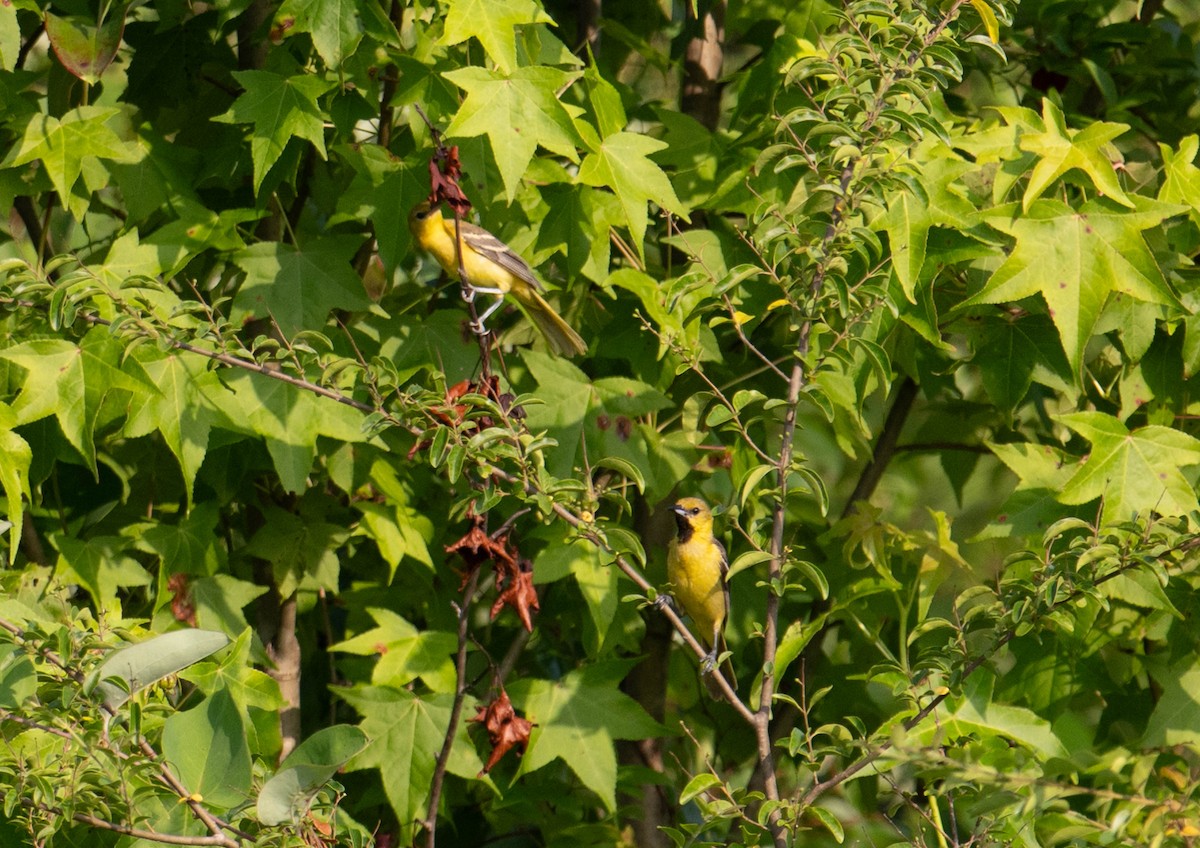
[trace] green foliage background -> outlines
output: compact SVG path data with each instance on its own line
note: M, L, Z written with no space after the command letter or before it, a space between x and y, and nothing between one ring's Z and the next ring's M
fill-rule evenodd
M318 0L108 3L14 0L0 11L0 319L0 469L8 566L0 575L0 752L4 844L150 846L162 833L215 845L754 844L1190 844L1196 836L1200 719L1195 543L1200 447L1191 392L1200 361L1196 256L1200 249L1200 11L1184 0L717 3ZM482 391L480 343L467 332L460 289L414 251L405 216L429 191L432 126L458 149L477 219L530 260L590 349L575 361L554 357L515 310L497 313L499 396ZM664 587L669 502L686 494L713 502L731 559L729 645L740 678L735 702L707 697L686 622L649 604ZM527 631L490 566L471 576L451 548L478 517L531 567L539 605ZM533 729L485 775L492 745L474 716L504 692ZM707 79L697 65L707 26L722 67Z

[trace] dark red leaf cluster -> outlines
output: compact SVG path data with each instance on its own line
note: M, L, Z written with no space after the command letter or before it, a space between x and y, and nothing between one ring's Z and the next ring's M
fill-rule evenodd
M431 181L430 206L436 206L445 202L461 217L465 217L472 206L459 185L462 173L462 169L457 146L439 145L429 163Z
M168 579L167 588L172 593L171 608L174 618L193 627L197 627L196 613L190 593L190 580L189 575L182 573L175 573Z
M445 548L446 553L457 553L467 565L462 575L460 592L480 566L490 560L493 564L499 593L489 612L493 620L506 605L512 607L527 630L532 632L532 612L541 609L533 582L532 564L528 559L522 558L513 546L508 531L494 537L486 532L486 515L478 515L469 510L468 517L472 525L466 534Z
M479 776L488 773L510 749L515 749L518 755L524 754L534 724L517 715L506 692L502 689L499 696L492 703L478 707L478 713L471 721L483 723L493 750Z

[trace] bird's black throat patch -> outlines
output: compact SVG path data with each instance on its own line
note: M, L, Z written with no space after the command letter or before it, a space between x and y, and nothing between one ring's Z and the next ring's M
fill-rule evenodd
M680 543L686 543L692 538L694 531L693 527L688 516L677 513L674 516L677 527L677 538Z

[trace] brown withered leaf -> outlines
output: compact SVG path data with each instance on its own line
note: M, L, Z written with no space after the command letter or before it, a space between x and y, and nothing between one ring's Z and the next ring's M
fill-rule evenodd
M448 147L440 147L429 163L432 190L429 199L432 206L445 202L462 217L469 212L471 205L459 185L462 169L457 145Z
M182 573L175 573L168 579L167 587L172 593L171 607L172 613L176 620L187 624L192 627L197 627L196 613L190 593L190 580L189 575Z
M489 772L509 750L515 749L519 756L524 753L534 724L517 715L506 692L501 690L500 695L488 705L478 707L477 715L471 721L482 723L486 729L492 750L487 762L479 774L481 776Z
M511 606L519 617L527 631L532 632L532 611L540 611L539 601L533 582L532 563L523 557L519 562L519 568L506 576L501 575L498 567L498 586L502 581L506 583L491 608L490 614L493 621L503 606Z
M467 515L472 524L471 529L459 539L444 548L447 553L457 553L463 560L466 565L460 590L465 587L471 575L485 562L492 559L499 575L516 571L516 559L513 553L509 550L507 533L494 540L486 531L486 515L476 515L471 509Z

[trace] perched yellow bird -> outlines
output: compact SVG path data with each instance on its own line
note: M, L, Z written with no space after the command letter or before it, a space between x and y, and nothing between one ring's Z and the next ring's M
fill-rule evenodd
M528 264L512 249L485 229L462 220L459 225L462 250L462 265L472 292L498 295L498 300L480 315L478 331L483 332L483 322L502 304L504 295L511 294L529 317L538 327L555 353L568 356L583 353L587 348L580 336L547 302L539 292L543 289ZM454 219L445 219L440 208L431 207L427 201L413 208L409 216L410 228L419 246L431 254L448 274L457 276L459 271Z
M711 673L721 653L725 651L724 628L730 606L727 580L728 562L725 549L713 533L713 515L706 503L698 498L688 497L680 500L672 507L677 527L677 537L670 542L667 561L668 575L675 597L692 620L699 638L711 650L702 663L702 673ZM736 687L736 678L728 659L720 668L730 686Z

